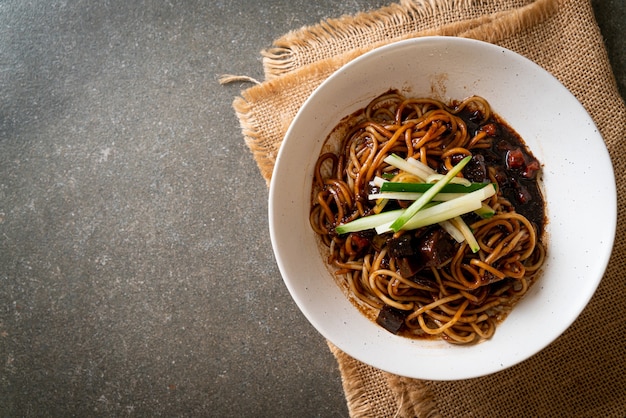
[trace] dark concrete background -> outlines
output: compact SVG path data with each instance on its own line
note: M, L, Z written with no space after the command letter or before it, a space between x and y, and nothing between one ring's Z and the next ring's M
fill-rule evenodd
M218 74L235 73L263 79L259 51L285 32L328 18L386 5L383 0L326 1L278 0L254 3L247 1L31 1L7 0L0 2L0 417L63 416L348 416L336 363L322 339L297 310L281 280L271 252L267 220L267 189L245 144L230 103L246 84L218 85ZM594 6L622 94L626 94L626 2L595 0Z

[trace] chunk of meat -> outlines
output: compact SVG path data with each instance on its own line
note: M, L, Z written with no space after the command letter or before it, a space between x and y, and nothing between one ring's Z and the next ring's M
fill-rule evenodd
M455 246L447 233L438 227L426 231L420 230L413 233L406 233L398 237L389 239L388 242L389 255L394 258L401 275L406 278L412 277L424 268L438 266L454 254Z
M525 164L524 154L522 152L520 148L515 148L507 151L506 158L506 162L507 168L512 169L522 169Z
M436 228L419 240L419 250L426 267L433 267L439 265L454 254L455 248L448 234L440 228Z
M379 325L386 329L393 334L397 334L403 327L407 312L392 307L388 305L384 305L380 311L376 321Z
M484 182L488 180L488 174L484 156L480 154L474 154L471 159L462 172L464 177L465 178L470 181L479 183Z
M518 170L523 178L534 179L537 173L541 168L539 163L536 159L524 152L519 148L512 148L506 152L506 165L508 169Z

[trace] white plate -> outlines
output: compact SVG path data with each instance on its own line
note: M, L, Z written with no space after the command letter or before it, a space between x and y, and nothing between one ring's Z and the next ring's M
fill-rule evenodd
M270 186L269 219L272 244L283 279L293 298L305 316L323 336L352 357L380 369L407 377L436 380L464 379L493 373L519 363L545 348L571 325L591 298L605 270L612 248L616 224L616 193L613 169L607 150L594 122L574 96L551 75L529 60L505 48L473 40L447 37L428 37L394 43L361 56L334 73L307 100L290 126L279 154ZM411 97L434 96L447 101L476 94L487 98L494 110L517 131L544 166L543 178L548 220L548 256L543 275L511 313L498 327L493 339L471 346L454 346L441 341L407 339L389 333L361 314L344 295L331 276L319 252L315 236L309 224L310 196L314 165L326 137L342 118L365 106L371 99L394 87Z

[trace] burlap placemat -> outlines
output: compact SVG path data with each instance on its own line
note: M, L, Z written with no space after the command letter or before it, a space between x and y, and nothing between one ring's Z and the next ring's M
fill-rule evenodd
M272 47L262 52L266 81L244 91L232 104L241 122L243 134L264 178L269 182L277 153L290 122L303 102L322 81L343 64L371 49L397 40L426 35L442 35L468 37L487 41L513 50L533 60L557 77L581 102L595 120L608 147L617 175L618 203L618 225L614 251L606 273L593 299L576 322L555 342L534 357L510 369L486 377L454 382L422 381L391 375L356 361L330 344L330 348L337 360L350 413L354 417L515 417L526 416L549 417L626 417L626 336L624 270L626 266L626 232L623 220L625 204L626 180L621 175L626 169L626 108L617 88L589 0L415 0L401 2L372 12L325 21L316 26L299 29L276 40Z

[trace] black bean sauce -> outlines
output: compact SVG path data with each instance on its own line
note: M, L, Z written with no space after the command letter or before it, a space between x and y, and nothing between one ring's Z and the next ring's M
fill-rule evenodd
M545 222L545 203L538 183L541 173L541 165L528 148L520 136L503 121L496 116L490 116L486 121L480 111L463 110L457 115L467 124L468 134L472 137L482 131L488 136L493 138L491 149L472 149L474 156L472 160L463 171L464 176L472 181L488 181L486 167L493 167L498 185L504 197L511 202L517 212L524 216L537 226L539 236L541 236Z

